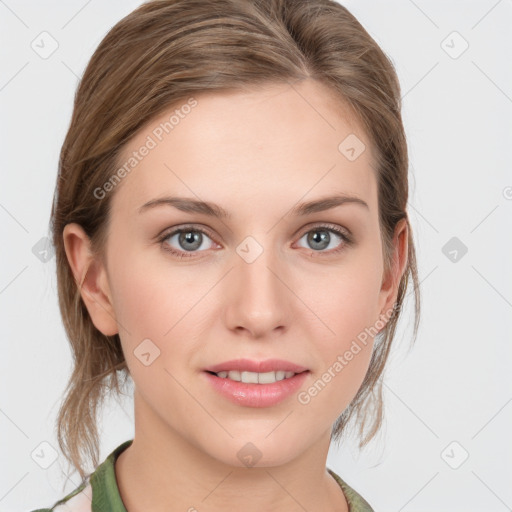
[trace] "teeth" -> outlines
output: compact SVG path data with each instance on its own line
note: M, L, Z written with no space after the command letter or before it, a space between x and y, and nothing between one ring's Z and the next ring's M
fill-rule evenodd
M244 371L243 372L237 371L223 371L217 373L217 376L221 378L228 378L231 380L247 383L252 383L267 384L276 382L294 376L295 372L275 371L260 373Z

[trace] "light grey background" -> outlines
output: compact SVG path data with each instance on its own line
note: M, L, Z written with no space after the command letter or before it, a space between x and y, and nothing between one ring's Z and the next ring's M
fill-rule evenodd
M412 330L411 299L396 340L386 379L386 423L380 435L360 454L352 438L329 452L328 465L352 485L380 512L418 511L459 512L512 510L512 374L512 278L510 269L512 220L512 38L512 1L353 0L343 2L389 55L397 68L403 91L403 116L409 143L411 183L409 208L417 246L423 306L422 323L415 348L407 353ZM43 263L44 248L37 245L47 232L59 152L69 123L76 82L97 45L112 25L139 5L140 1L0 1L0 120L1 160L0 215L2 234L0 298L2 344L0 402L0 511L26 511L52 504L80 482L76 473L66 480L62 455L46 470L31 457L32 452L51 454L48 444L57 449L54 422L71 367L71 357L57 306L55 258ZM127 398L120 404L113 402L105 409L101 425L101 460L121 442L133 436L132 402ZM51 50L51 40L40 33L47 31L59 46L49 58L43 58L31 48L32 41Z

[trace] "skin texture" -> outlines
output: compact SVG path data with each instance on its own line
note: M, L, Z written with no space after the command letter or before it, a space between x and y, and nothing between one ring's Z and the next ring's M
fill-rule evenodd
M129 511L143 510L258 511L349 510L342 491L325 469L332 425L356 394L368 369L373 339L306 405L299 403L296 393L278 405L259 409L232 404L212 389L201 371L207 366L240 357L257 360L280 358L305 366L311 371L300 390L307 390L351 345L359 333L372 326L395 303L398 284L407 262L407 225L401 222L395 233L395 263L390 273L384 275L373 152L368 138L349 111L324 85L310 79L295 85L271 85L246 93L195 94L198 103L115 188L104 261L90 254L87 236L77 224L67 224L64 233L67 255L77 281L87 272L81 293L95 326L106 335L119 333L127 363L135 385L135 442L118 458L116 473L123 501ZM137 211L147 201L173 195L214 202L229 212L230 218L218 219L201 213L185 212L168 205ZM337 193L351 194L367 202L368 208L353 202L301 217L288 213L297 204ZM163 249L166 245L185 253L194 243L179 243L178 234L158 243L156 236L190 223L209 232L192 256L180 258ZM174 107L142 129L125 148L120 163L140 148L160 122L167 120ZM321 236L325 222L351 231L353 243L349 245L333 232L326 248L315 246L307 234ZM337 147L352 132L366 144L366 150L352 162ZM263 253L249 265L235 250L248 235L261 245ZM160 355L146 367L133 352L145 338L160 349ZM255 467L246 467L236 455L250 441L262 454Z

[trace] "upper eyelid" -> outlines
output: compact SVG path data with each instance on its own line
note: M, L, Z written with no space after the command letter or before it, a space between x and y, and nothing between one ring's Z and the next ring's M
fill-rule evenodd
M160 235L157 235L157 238L161 239L163 238L165 239L171 236L180 232L191 231L196 231L204 233L213 238L212 231L205 227L200 225L192 224L184 224L186 225L171 228L167 228L162 231Z
M335 224L336 223L323 222L319 222L313 223L310 225L305 226L304 231L305 232L307 232L316 228L323 228L336 230L345 231L348 233L346 234L351 234L350 230L346 227Z

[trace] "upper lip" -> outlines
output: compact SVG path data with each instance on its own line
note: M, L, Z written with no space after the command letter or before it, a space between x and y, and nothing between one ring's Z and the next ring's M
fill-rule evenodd
M229 371L233 370L254 372L259 373L264 373L274 371L291 371L295 373L300 373L308 370L307 368L288 361L277 359L270 359L259 361L241 358L227 361L207 367L204 370L216 373L223 371Z

